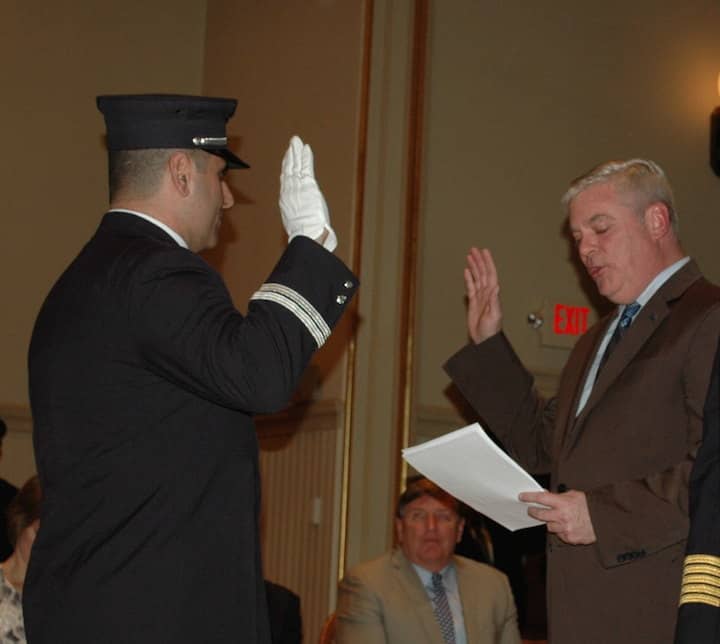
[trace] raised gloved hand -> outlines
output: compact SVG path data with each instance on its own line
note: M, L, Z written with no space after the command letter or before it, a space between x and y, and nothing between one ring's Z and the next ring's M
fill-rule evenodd
M333 251L337 245L337 236L330 225L329 213L325 200L314 177L313 156L310 146L303 143L299 137L293 136L282 162L280 181L280 190L279 203L283 224L290 240L299 235L303 235L318 240L327 231L323 244L328 251Z

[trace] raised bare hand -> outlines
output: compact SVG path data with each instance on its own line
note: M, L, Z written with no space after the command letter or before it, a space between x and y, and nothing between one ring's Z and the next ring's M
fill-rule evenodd
M498 333L502 327L502 313L499 298L499 286L496 268L490 250L472 247L467 257L467 266L464 271L466 290L468 300L467 323L469 335L475 343L479 343Z

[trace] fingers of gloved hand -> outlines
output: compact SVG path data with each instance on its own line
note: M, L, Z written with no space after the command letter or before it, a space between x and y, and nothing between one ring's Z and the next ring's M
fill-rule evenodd
M300 178L302 175L303 160L304 152L304 145L301 139L295 134L291 139L291 144L293 151L293 157L292 174L296 177Z
M296 199L299 188L300 178L299 174L300 162L299 158L302 153L302 149L303 145L299 137L293 136L290 140L287 150L283 158L281 166L280 183L281 188L280 193L280 206L284 216L291 214L284 210L297 207L293 203Z
M299 178L300 174L303 145L302 141L297 136L293 136L290 140L289 144L281 165L281 178L286 178L294 177Z
M300 171L303 178L307 177L314 178L314 159L311 147L307 144L304 144L301 159L301 167Z
M290 173L291 162L291 147L289 146L284 155L282 160L280 178L282 182Z

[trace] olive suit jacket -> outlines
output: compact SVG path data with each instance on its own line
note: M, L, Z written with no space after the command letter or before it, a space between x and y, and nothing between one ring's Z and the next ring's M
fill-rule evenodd
M397 549L375 560L361 564L349 571L339 585L336 630L336 644L445 644L433 610L432 603L416 572L401 550ZM453 556L468 644L520 644L515 605L508 581L504 574L489 566L458 556Z
M34 421L34 449L44 497L40 527L29 564L23 597L28 644L235 644L239 642L269 644L270 638L258 536L259 489L258 448L251 414L273 412L286 404L306 364L340 317L357 285L354 277L338 258L304 236L292 240L268 279L251 298L246 316L237 311L220 275L200 257L179 245L156 225L126 212L109 212L94 235L51 290L37 318L29 353L30 396Z
M613 314L603 319L578 340L562 373L557 396L545 401L534 389L532 376L526 371L502 332L479 344L465 347L444 365L455 384L502 443L530 472L551 472L551 490L577 489L585 492L597 541L591 545L567 545L553 535L548 536L548 603L550 638L553 644L626 644L672 642L688 525L688 479L702 435L703 409L720 328L720 290L705 280L692 260L675 273L646 303L601 370L585 407L576 418L576 411L585 378Z

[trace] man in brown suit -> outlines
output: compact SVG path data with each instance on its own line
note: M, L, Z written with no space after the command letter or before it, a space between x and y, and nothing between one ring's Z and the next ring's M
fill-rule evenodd
M548 601L550 636L552 644L662 643L672 641L688 527L688 477L701 440L704 403L720 326L720 289L708 283L680 245L671 189L661 168L647 160L604 163L573 182L563 200L580 259L602 295L618 306L616 311L601 320L578 341L561 376L557 397L542 400L503 332L498 278L490 251L472 248L465 273L468 301L468 327L472 342L449 360L445 367L454 382L512 454L532 472L551 472L551 491L521 495L522 500L542 504L546 508L530 507L529 514L546 522L548 533Z

